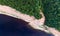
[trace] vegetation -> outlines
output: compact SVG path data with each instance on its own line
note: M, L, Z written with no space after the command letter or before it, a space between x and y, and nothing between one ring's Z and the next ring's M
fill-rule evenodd
M41 18L40 11L41 6L40 1L41 0L0 0L0 4L9 6L16 9L17 10L22 12L23 13L30 15L30 16L34 16L35 18L40 19Z
M46 19L46 20L45 24L50 27L53 27L60 31L60 0L42 0L43 11L45 15Z
M0 4L9 6L16 9L17 10L22 12L23 13L27 14L31 16L35 16L35 18L40 19L41 17L40 13L39 15L40 10L43 10L44 14L46 18L45 26L46 25L50 27L53 27L60 31L60 0L0 0Z

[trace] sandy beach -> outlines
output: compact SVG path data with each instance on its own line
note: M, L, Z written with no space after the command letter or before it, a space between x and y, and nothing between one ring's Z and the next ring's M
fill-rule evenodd
M42 18L38 20L37 19L36 20L34 16L30 16L22 13L18 11L17 11L14 9L10 7L2 5L0 5L0 14L3 14L11 16L16 18L25 20L25 21L29 22L29 26L30 24L33 28L45 31L45 30L44 26L43 28L38 27L44 25L45 21L45 17L43 13L42 12L40 13L42 16ZM56 36L60 36L60 32L53 28L49 27L48 28L48 29L50 32Z

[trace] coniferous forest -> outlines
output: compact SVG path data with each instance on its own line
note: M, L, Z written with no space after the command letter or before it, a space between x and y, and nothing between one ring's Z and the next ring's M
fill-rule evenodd
M50 27L56 28L56 29L60 31L60 0L0 0L0 5L6 5L11 7L17 10L22 12L23 13L28 15L33 16L37 19L40 19L42 17L39 13L41 9L42 10L44 14L46 19L45 24L46 25Z

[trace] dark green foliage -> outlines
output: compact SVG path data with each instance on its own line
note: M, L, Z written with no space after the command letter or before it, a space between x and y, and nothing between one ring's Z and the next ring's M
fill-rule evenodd
M60 0L0 0L0 4L9 6L16 9L16 10L21 11L22 13L28 14L28 15L32 16L32 15L35 16L38 19L41 18L41 15L39 14L41 8L41 10L43 10L44 13L46 18L46 22L45 25L49 26L49 27L53 27L57 29L60 31ZM42 4L42 7L41 7L41 4ZM44 7L42 8L42 7Z
M31 16L35 16L35 18L40 19L41 17L41 15L39 14L41 6L40 1L41 0L0 0L0 4L9 6L16 9L17 10L22 12L23 13L27 14Z
M45 24L51 27L53 27L60 31L60 0L42 0L43 5L42 3L44 13L46 18L46 23Z

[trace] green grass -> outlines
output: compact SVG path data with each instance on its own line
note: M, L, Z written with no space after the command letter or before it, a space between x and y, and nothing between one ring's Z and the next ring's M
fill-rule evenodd
M39 13L41 9L41 7L40 0L0 0L0 4L2 5L6 5L11 7L17 10L23 12L21 13L27 14L31 16L33 16L37 19L40 19L42 17Z

